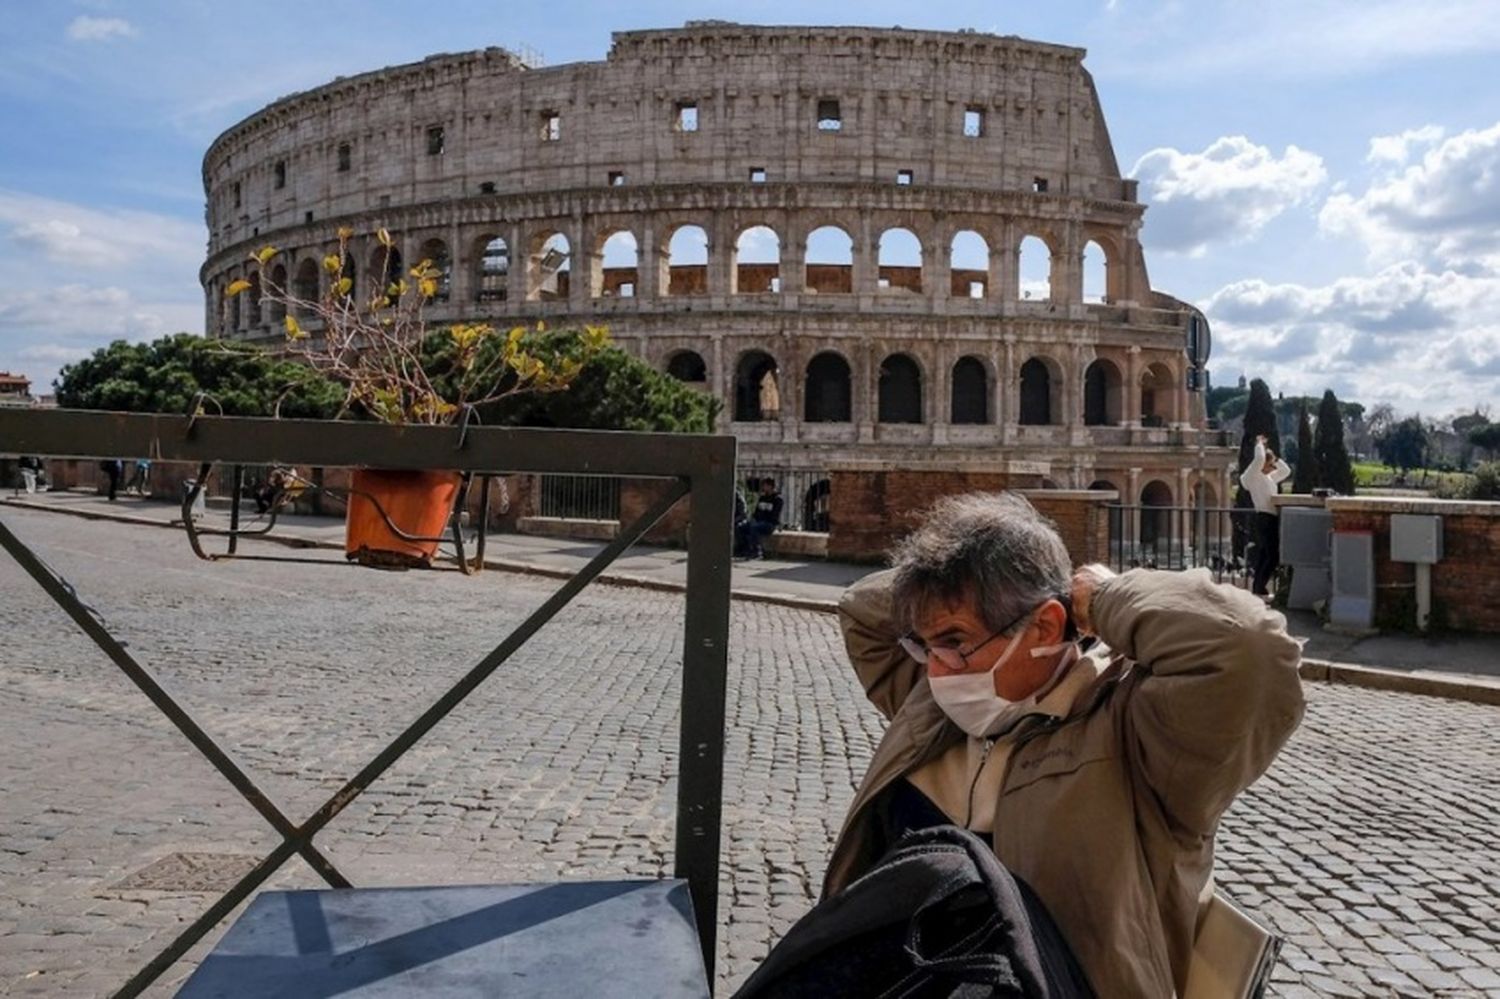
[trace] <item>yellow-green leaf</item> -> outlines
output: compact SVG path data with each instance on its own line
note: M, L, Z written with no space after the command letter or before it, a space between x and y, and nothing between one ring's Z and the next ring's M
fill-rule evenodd
M335 286L335 291L337 295L346 296L352 291L353 285L352 279L345 277L339 280Z
M262 265L268 262L277 254L278 250L273 246L267 245L259 250L253 257Z
M289 339L299 339L307 336L306 332L302 330L294 316L287 314L284 320L285 331Z
M377 231L377 238L381 245L388 248L392 247L394 242L389 232L386 228L382 227Z
M226 289L225 293L228 298L249 290L252 286L250 281L243 279L237 279L230 284Z
M323 262L324 269L330 273L338 273L342 268L342 258L338 255L331 254L324 257Z

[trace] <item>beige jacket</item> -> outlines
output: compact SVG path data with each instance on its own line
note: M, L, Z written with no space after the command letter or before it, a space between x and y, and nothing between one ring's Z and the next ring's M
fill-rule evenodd
M1219 818L1235 796L1262 774L1301 719L1304 704L1298 671L1300 646L1286 634L1284 619L1246 592L1213 583L1207 571L1171 572L1135 570L1102 583L1092 599L1092 627L1116 655L1063 719L1034 716L1021 721L1001 782L993 823L995 850L1000 860L1032 886L1055 918L1100 997L1169 997L1184 987L1201 902L1211 892L1213 841ZM901 650L890 598L891 573L879 573L851 587L839 606L849 656L870 700L890 721L835 843L823 892L833 894L867 870L879 848L869 806L887 786L967 738L937 707L922 669Z

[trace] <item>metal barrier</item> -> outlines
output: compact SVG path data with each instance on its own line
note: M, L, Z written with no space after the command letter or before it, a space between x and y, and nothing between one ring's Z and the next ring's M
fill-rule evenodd
M1210 569L1216 581L1248 588L1250 584L1250 567L1244 553L1243 539L1237 544L1236 532L1249 532L1253 510L1246 508L1106 504L1109 521L1109 565L1116 571L1140 567L1168 570L1181 570L1200 567Z
M294 823L110 630L74 589L0 521L0 545L107 655L281 836L281 843L115 994L137 996L294 855L301 855L330 886L346 889L351 883L314 845L313 837L441 721L684 495L693 495L692 517L702 529L691 531L688 549L674 874L688 881L709 982L713 980L721 826L734 444L733 437L491 428L389 426L359 423L0 409L0 453L85 458L128 458L149 454L153 459L213 463L451 470L476 474L505 472L570 473L672 479L674 487L561 587L302 823Z
M540 486L538 502L538 515L550 518L603 520L616 521L620 516L620 502L621 480L616 477L548 474L540 476Z
M831 476L827 471L819 470L779 469L754 466L741 468L736 471L736 485L747 493L747 503L752 509L759 488L751 484L765 478L773 479L784 501L780 529L826 533L829 529L829 514L831 494Z

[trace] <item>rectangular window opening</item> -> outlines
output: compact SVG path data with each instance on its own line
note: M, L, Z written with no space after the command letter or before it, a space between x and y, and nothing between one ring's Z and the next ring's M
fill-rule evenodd
M771 278L769 285L769 291L773 293L781 293L781 280L779 276Z
M479 187L480 193L488 195L496 193L496 184L492 181L486 181L480 183Z
M983 281L969 281L969 293L968 297L971 299L983 299L985 296L985 285Z
M543 141L559 141L561 136L561 117L557 111L542 111L541 118L541 137Z
M445 130L442 125L428 127L426 131L426 151L429 156L443 155L445 147Z
M349 143L339 144L337 155L337 170L340 172L347 172L351 169L352 161L352 150Z
M306 211L304 214L304 223L312 223L314 220L314 213L311 211Z
M618 288L618 296L624 298L633 298L635 294L635 286L633 282L622 282Z
M1046 193L1048 190L1048 180L1043 177L1035 177L1033 181L1033 187L1032 189L1034 193Z
M840 103L837 99L825 99L818 100L817 107L817 128L821 131L840 131L842 127L842 121Z
M608 174L608 186L615 187L624 186L626 182L626 176L624 172L620 171L610 171Z
M971 107L964 111L963 126L963 136L968 137L979 137L983 135L984 121L984 113L982 109Z
M877 280L878 288L883 289L889 289L891 285L889 278L881 277Z
M233 187L233 204L236 209L242 207L242 190L240 182L234 182Z
M765 183L767 179L767 173L765 167L751 167L749 173L749 179L751 183Z
M909 169L905 169L897 171L896 182L898 186L910 186L913 181L913 171Z
M286 165L285 161L278 161L274 166L274 189L283 189L286 184Z
M698 108L695 102L679 102L676 106L676 130L680 132L697 132L699 127Z

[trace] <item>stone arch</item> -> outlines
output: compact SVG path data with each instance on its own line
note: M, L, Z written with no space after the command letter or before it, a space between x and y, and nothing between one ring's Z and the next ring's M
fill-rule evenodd
M481 303L488 302L505 302L508 297L508 286L511 263L510 249L506 240L499 235L485 234L476 240L476 301Z
M1054 253L1049 243L1040 235L1028 234L1020 240L1017 249L1017 281L1018 297L1023 301L1043 302L1052 300L1052 281Z
M556 230L544 230L532 238L528 260L528 299L535 301L567 300L571 287L571 244L566 235Z
M763 350L753 349L741 354L736 364L733 419L737 422L752 422L778 420L780 415L779 367L773 356Z
M242 327L243 312L242 303L244 295L228 296L228 317L229 331L237 333ZM228 281L232 284L237 278L232 271L228 276Z
M1140 417L1143 426L1165 426L1175 420L1175 397L1177 389L1176 379L1170 366L1160 361L1148 364L1141 374L1140 393L1141 408Z
M427 261L437 273L437 289L431 300L437 303L445 303L450 300L452 291L453 263L447 242L439 238L433 236L422 243L419 253L419 261Z
M1091 491L1113 491L1117 493L1122 493L1117 485L1108 479L1099 478L1092 481L1087 488Z
M244 293L248 300L248 317L249 327L253 329L261 326L263 321L262 310L262 289L259 271L252 271L248 278L250 286Z
M950 419L952 424L987 424L991 422L989 407L990 391L987 367L981 359L970 355L962 357L954 364L951 373L951 410Z
M915 359L904 353L894 353L886 357L881 363L879 371L877 417L879 423L923 423L922 374L921 369Z
M708 262L709 240L707 232L703 227L689 222L677 226L669 231L667 242L667 269L666 294L670 296L707 294L708 289Z
M321 278L318 261L312 255L303 257L296 269L292 291L293 297L298 300L297 311L298 315L304 318L314 315L321 296Z
M1122 416L1123 380L1119 367L1112 360L1101 358L1089 363L1084 376L1084 424L1091 426L1114 426L1120 424Z
M1102 304L1110 301L1108 276L1109 270L1109 258L1105 248L1097 239L1091 239L1086 243L1082 256L1082 277L1081 300L1088 304Z
M781 287L780 274L781 238L774 229L764 224L756 224L744 228L736 235L731 263L732 294L778 293Z
M1061 413L1063 386L1060 367L1055 360L1044 355L1036 355L1027 359L1021 366L1019 373L1019 400L1020 404L1019 423L1023 425L1053 425L1062 423Z
M594 253L590 254L591 272L591 297L634 298L639 286L639 244L633 232L627 228L613 228L599 234Z
M920 239L909 229L897 226L884 230L879 237L877 253L877 275L878 287L885 290L919 294L923 291L923 248Z
M667 360L666 370L668 375L682 382L694 385L706 384L707 378L707 368L703 356L692 350L684 349L673 352Z
M809 422L850 422L852 418L852 375L850 365L840 353L825 350L818 353L808 362L804 383L804 421Z
M1153 479L1143 485L1139 496L1140 512L1140 540L1142 545L1153 546L1172 537L1171 522L1173 495L1170 484L1160 479Z
M388 295L390 286L401 280L404 275L403 259L399 247L392 245L388 247L378 243L371 253L368 273L378 278L370 291L370 298L372 302L381 300Z
M269 316L271 324L279 324L285 321L287 313L286 306L283 297L288 293L287 282L287 269L283 263L278 262L271 270L270 281L272 296L269 301Z
M808 233L804 260L805 279L804 285L806 292L818 294L848 294L853 292L853 240L847 230L835 224L824 224L813 229Z
M949 244L950 264L950 296L956 298L983 299L990 296L989 282L990 250L988 241L977 231L967 229L956 232Z

